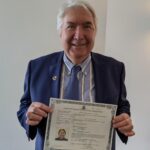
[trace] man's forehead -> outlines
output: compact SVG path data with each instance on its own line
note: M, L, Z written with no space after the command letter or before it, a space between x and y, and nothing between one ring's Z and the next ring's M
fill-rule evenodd
M65 15L64 19L63 17L63 23L68 24L94 24L94 19L90 16L84 16L70 15L66 14L68 15Z
M89 21L76 22L74 21L64 21L65 24L68 25L80 24L83 25L93 25L93 22Z

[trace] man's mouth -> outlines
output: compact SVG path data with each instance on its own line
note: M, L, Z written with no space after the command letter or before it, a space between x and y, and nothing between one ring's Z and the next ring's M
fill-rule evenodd
M84 47L88 44L84 43L75 43L77 44L72 43L72 46L77 47Z

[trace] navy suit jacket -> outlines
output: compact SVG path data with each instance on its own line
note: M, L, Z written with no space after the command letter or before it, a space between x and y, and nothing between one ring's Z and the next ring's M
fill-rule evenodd
M34 139L36 136L35 150L43 150L44 138L45 137L46 119L42 120L39 125L35 126L30 126L25 123L26 119L26 112L29 106L33 102L40 102L49 105L49 101L50 97L59 98L60 92L60 85L63 60L63 56L64 52L57 52L52 54L35 59L35 60L30 60L25 78L24 93L20 101L20 107L17 113L18 118L21 124L25 129L29 139ZM130 105L126 97L126 90L124 82L125 76L125 69L123 63L120 62L112 58L108 57L92 52L91 54L92 58L93 70L94 74L95 90L96 96L95 98L97 103L101 103L114 104L118 105L117 114L118 115L122 113L128 113L130 116ZM117 131L119 136L124 143L128 142L127 141L127 137ZM115 150L115 135L114 133L112 148L112 150ZM56 80L53 80L54 75L56 78Z

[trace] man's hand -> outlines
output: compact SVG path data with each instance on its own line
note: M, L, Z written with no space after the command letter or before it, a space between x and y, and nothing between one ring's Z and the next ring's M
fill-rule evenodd
M131 136L135 135L135 131L134 133L133 128L132 121L129 115L125 113L123 113L119 115L115 117L114 116L112 123L113 123L113 127L117 129L123 134L127 136Z
M46 118L48 114L48 113L52 112L52 109L46 105L39 102L32 102L28 109L26 114L27 118L26 122L28 125L32 125L33 126L38 125L43 118L43 117Z

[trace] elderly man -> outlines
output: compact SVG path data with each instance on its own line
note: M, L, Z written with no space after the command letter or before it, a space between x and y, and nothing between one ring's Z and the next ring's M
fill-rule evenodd
M89 4L82 1L72 1L64 4L60 10L57 19L57 27L59 31L60 37L64 50L64 51L55 53L35 59L35 60L30 61L28 67L25 79L24 94L20 102L20 108L18 112L17 111L18 118L21 124L25 129L29 139L34 139L36 136L36 150L43 150L43 146L45 134L46 122L47 115L52 112L51 108L48 106L50 97L61 98L67 98L68 84L69 86L72 71L71 71L74 66L80 66L78 78L79 82L79 100L100 103L114 104L118 105L117 113L116 117L112 121L112 123L122 141L126 143L129 136L133 136L134 134L132 122L130 116L130 105L126 97L126 91L124 83L125 73L124 64L112 58L104 56L100 54L94 53L92 51L94 45L95 37L97 29L96 22L96 16L94 11ZM115 134L114 134L112 146L112 150L115 150ZM74 96L72 99L76 99Z

